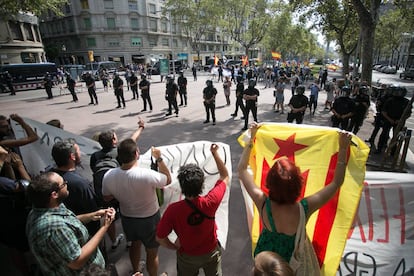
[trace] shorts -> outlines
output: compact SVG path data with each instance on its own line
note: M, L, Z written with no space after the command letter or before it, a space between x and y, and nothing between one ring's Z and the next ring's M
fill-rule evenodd
M284 102L284 94L282 93L276 93L276 103L283 104Z
M211 252L203 255L197 256L193 256L182 253L177 252L177 271L178 275L183 276L190 276L199 275L199 269L204 269L204 275L210 276L211 275L216 275L221 276L222 274L221 262L222 256L220 245L216 245L218 246Z
M145 248L156 248L160 246L156 240L156 231L157 225L160 220L160 213L158 210L153 216L142 218L129 217L121 215L122 226L125 234L128 241L141 241Z

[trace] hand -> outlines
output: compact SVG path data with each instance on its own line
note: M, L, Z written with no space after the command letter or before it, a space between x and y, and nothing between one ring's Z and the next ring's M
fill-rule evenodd
M151 148L151 153L154 158L157 159L161 157L161 152L158 148L152 147Z
M258 129L260 128L261 124L256 123L258 122L254 122L250 124L251 139L253 139L254 138L256 134Z
M93 221L97 221L101 219L106 213L106 209L102 209L98 210L92 213L92 215L91 220Z
M212 143L210 147L210 150L214 156L215 152L216 153L219 147L217 144L213 143Z
M115 218L115 210L112 208L108 208L106 213L105 212L103 223L103 227L109 227L114 220ZM112 209L112 211L109 211L108 209Z
M345 131L340 131L338 132L339 136L339 149L348 149L349 146L351 142L352 137L352 133Z
M175 244L177 251L181 246L181 244L179 238L177 238L174 243L174 246Z
M140 117L138 119L138 126L144 128L145 128L145 124L144 120Z
M10 162L13 168L17 168L16 169L22 166L23 166L23 162L21 158L18 154L14 152L10 152L9 154L10 158Z
M24 120L17 114L12 114L10 115L10 119L11 119L19 123L20 124L24 123Z

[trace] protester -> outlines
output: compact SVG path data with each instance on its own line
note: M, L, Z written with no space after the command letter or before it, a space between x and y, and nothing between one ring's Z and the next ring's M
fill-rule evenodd
M11 148L17 148L14 150L18 152L18 147L32 143L38 140L39 138L35 131L17 114L11 114L10 119L0 114L0 146ZM20 138L16 138L10 125L10 120L16 121L21 126L25 133L27 137Z
M131 247L129 249L129 255L133 270L133 273L138 272L142 272L140 266L141 246L144 245L146 253L146 267L150 276L158 276L158 249L159 245L155 239L156 226L160 219L160 214L159 205L155 189L163 187L171 182L170 172L163 160L160 149L152 147L152 155L158 164L159 172L154 171L149 168L140 168L138 161L140 155L136 140L132 139L126 139L121 142L118 147L118 160L121 166L110 170L105 174L102 185L102 193L105 201L109 201L115 199L120 203L121 219L122 225L128 241L132 242Z
M197 164L188 164L184 165L179 169L177 177L179 181L181 190L184 195L184 200L173 203L168 206L161 219L157 227L157 241L164 247L177 251L177 275L198 275L199 270L203 269L206 276L222 275L221 262L221 249L217 239L217 226L214 218L217 210L224 196L229 181L229 177L227 169L218 152L219 146L213 143L209 148L216 163L219 174L219 178L214 186L205 196L201 196L203 189L205 176L203 171ZM168 236L173 230L178 236L176 241L171 241Z
M292 269L286 261L280 257L280 255L274 252L268 251L263 251L256 255L254 262L254 267L252 271L252 276L293 276L295 275Z
M226 76L224 81L223 86L224 93L226 100L226 105L230 105L230 91L232 83L229 76Z
M66 182L62 177L53 172L49 172L36 177L30 184L27 189L29 199L34 206L28 217L26 226L26 230L31 251L34 256L39 263L43 275L77 275L83 267L93 263L104 269L105 263L98 246L109 226L114 221L115 211L112 209L104 209L85 214L81 214L76 217L74 213L66 208L63 202L69 195ZM82 223L86 223L94 220L99 222L102 219L103 224L94 236L89 236L88 232Z
M240 160L238 166L239 179L252 199L259 212L259 217L262 219L263 229L259 237L254 253L255 256L263 251L272 251L278 253L285 261L290 262L295 249L295 237L299 231L306 231L298 228L301 219L306 221L311 215L329 201L336 193L343 183L345 175L347 153L351 140L352 134L345 132L338 132L338 155L333 180L316 193L299 200L304 187L304 180L299 168L290 159L284 158L278 159L267 173L265 186L268 191L268 196L260 187L256 185L253 177L247 169L252 147L253 148L257 132L260 131L260 124L253 123L250 129L251 133L250 140L245 146ZM316 270L313 275L319 275ZM302 224L304 228L306 222ZM302 252L294 252L301 254Z

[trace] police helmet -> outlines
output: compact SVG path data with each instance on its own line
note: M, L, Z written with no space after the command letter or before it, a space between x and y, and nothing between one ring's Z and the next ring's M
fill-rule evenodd
M299 94L304 94L305 90L305 86L303 85L299 85L296 89L296 93Z
M146 73L142 73L141 76L141 78L146 78Z
M351 90L352 89L348 86L343 86L341 89L342 92L346 94L350 94Z
M249 79L248 85L249 87L253 87L257 84L256 83L255 79L251 78L252 79Z

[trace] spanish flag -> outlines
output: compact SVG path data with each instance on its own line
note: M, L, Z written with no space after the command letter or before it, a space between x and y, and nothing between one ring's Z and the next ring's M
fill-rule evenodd
M242 59L242 66L247 66L249 64L248 57L249 56L243 56Z
M280 52L276 52L272 51L272 58L277 60L281 59L281 53Z
M219 61L219 58L216 56L214 56L214 65L217 66Z
M260 127L256 135L249 162L256 184L266 192L265 179L268 172L278 158L286 157L294 161L301 171L305 182L303 197L310 195L318 191L333 180L338 150L338 129L334 128L317 126L275 123L266 123ZM310 217L307 223L307 233L312 242L321 267L321 275L335 275L341 259L349 231L358 207L365 177L365 165L370 150L365 143L355 135L352 139L353 144L350 148L344 184L335 196L324 206ZM245 200L248 222L252 240L252 252L253 252L262 229L258 212L246 191L242 188ZM249 132L247 131L238 138L239 143L244 147L249 139Z

